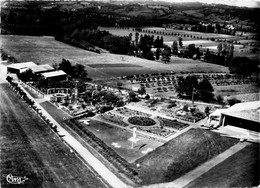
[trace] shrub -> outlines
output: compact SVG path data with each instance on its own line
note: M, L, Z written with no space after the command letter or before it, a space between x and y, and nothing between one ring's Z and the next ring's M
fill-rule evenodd
M130 117L128 120L131 124L143 126L151 126L157 123L152 119L147 117L139 116L133 116L135 117Z
M236 98L231 98L227 100L228 104L231 106L232 106L237 103L238 103L242 102Z

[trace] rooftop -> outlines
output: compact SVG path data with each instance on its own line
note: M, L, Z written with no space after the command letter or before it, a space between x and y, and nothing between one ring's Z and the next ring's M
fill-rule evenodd
M35 63L30 61L30 62L16 63L6 66L9 68L17 69L21 69L28 68L33 66L37 66Z
M258 122L260 123L260 101L255 101L251 102L241 103L236 104L229 108L225 110L226 111L222 113L225 115L227 115L243 119L251 121Z
M46 78L48 78L60 76L67 75L64 71L60 70L56 71L55 71L43 73L41 74Z
M48 64L45 64L41 65L31 66L30 69L35 73L47 71L50 71L55 70L53 67Z

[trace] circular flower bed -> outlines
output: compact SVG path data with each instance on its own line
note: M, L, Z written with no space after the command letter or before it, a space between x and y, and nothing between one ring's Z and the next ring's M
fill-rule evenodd
M151 126L156 124L156 122L152 119L147 117L139 116L135 116L131 117L128 119L129 123L136 125L143 126Z

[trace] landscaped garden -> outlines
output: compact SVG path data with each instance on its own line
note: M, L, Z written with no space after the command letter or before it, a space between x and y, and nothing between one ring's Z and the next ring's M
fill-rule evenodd
M189 126L189 124L187 123L183 123L178 121L174 119L175 120L168 119L161 117L158 116L157 118L160 122L160 125L163 127L171 128L179 130L181 130Z
M96 117L103 119L101 120L103 120L119 125L125 127L129 125L128 123L127 125L127 123L123 121L124 117L118 115L110 112L102 114L101 114Z
M154 135L166 138L167 137L170 135L174 135L172 134L177 133L175 131L166 129L162 127L157 127L159 126L149 128L137 126L136 128L139 130L143 131L147 133L154 134Z
M134 110L124 107L120 108L118 108L115 112L126 117L139 116L149 117L152 115L150 114L149 114L135 110Z

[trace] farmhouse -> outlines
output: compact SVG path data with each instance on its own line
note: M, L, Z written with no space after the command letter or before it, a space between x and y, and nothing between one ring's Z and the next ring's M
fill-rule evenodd
M56 71L54 71L42 73L41 74L44 78L52 81L58 81L65 80L69 77L68 76L64 71L60 70Z
M7 73L11 73L18 74L25 71L29 68L33 66L38 66L33 62L25 62L23 63L15 63L7 66Z
M56 70L51 66L48 64L43 64L41 65L31 66L30 68L34 74L38 74L48 72Z
M260 141L260 101L254 101L252 102L240 103L236 104L222 112L220 118L219 125L222 126L229 126L238 131L245 133L247 133L249 138Z

